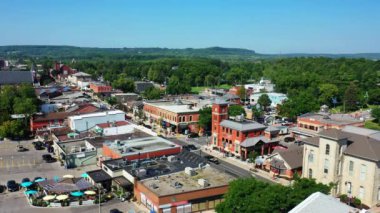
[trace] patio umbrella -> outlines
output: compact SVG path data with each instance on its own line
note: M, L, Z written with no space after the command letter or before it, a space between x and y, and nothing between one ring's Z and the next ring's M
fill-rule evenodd
M34 190L28 190L24 192L26 195L30 195L38 193L38 191Z
M22 187L28 187L32 185L33 183L29 181L28 182L24 182L20 184Z
M60 195L55 198L58 200L64 200L68 199L69 196L67 195Z
M86 178L90 176L86 173L82 173L84 174L81 174L81 177Z
M42 200L47 201L52 200L56 198L56 196L54 195L48 195L42 198L44 199Z
M89 195L94 195L97 193L95 191L89 190L90 191L85 191L84 194Z
M44 178L40 178L38 179L37 179L33 182L41 182L47 180Z
M84 195L84 193L80 191L74 191L76 192L71 192L70 194L75 197L79 197Z
M74 178L74 176L69 174L65 175L64 174L63 178Z

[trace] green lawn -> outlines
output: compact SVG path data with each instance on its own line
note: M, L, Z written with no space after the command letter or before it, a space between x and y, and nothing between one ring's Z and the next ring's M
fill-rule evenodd
M369 120L365 122L365 127L371 129L376 130L380 130L380 124L376 123L372 121Z
M208 87L204 86L201 86L199 87L193 87L191 88L191 92L194 93L198 94L206 88ZM213 87L215 88L226 89L230 89L232 86L228 84L222 84L218 86Z

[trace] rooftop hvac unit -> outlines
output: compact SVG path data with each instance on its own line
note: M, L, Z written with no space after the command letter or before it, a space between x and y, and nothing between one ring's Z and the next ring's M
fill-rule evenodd
M210 185L207 179L205 179L201 178L203 179L198 179L198 184L202 187L206 187Z
M168 162L175 162L177 160L176 156L172 155L171 156L167 156L169 157L167 158Z
M190 167L186 167L185 170L185 174L189 175L190 176L194 176L195 174L195 173L194 169Z

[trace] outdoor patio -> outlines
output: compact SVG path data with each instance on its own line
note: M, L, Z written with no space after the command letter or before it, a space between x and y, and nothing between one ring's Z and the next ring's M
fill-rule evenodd
M34 182L25 182L20 185L25 189L24 193L28 200L30 204L34 206L45 207L63 207L70 206L91 205L99 203L99 197L101 203L113 198L108 194L102 194L99 196L99 191L102 192L97 187L93 185L85 179L87 174L85 172L81 177L77 178L71 175L66 175L61 178L57 177L48 180L43 178L35 180Z

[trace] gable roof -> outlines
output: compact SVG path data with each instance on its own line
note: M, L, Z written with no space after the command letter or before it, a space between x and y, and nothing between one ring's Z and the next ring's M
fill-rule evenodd
M32 73L29 71L1 71L0 74L0 85L15 84L27 83L31 83L32 84L34 80L33 79Z
M240 122L231 120L223 120L220 124L220 126L226 127L232 129L244 132L246 131L255 130L262 130L266 128L267 127L259 123L250 121L244 121Z
M288 164L291 169L299 168L302 167L303 159L303 146L293 146L286 150L275 150L273 153L280 155L283 160Z
M67 118L69 114L70 113L64 112L52 112L54 113L50 113L41 115L35 115L33 118L33 122L52 121L53 120L63 120Z

